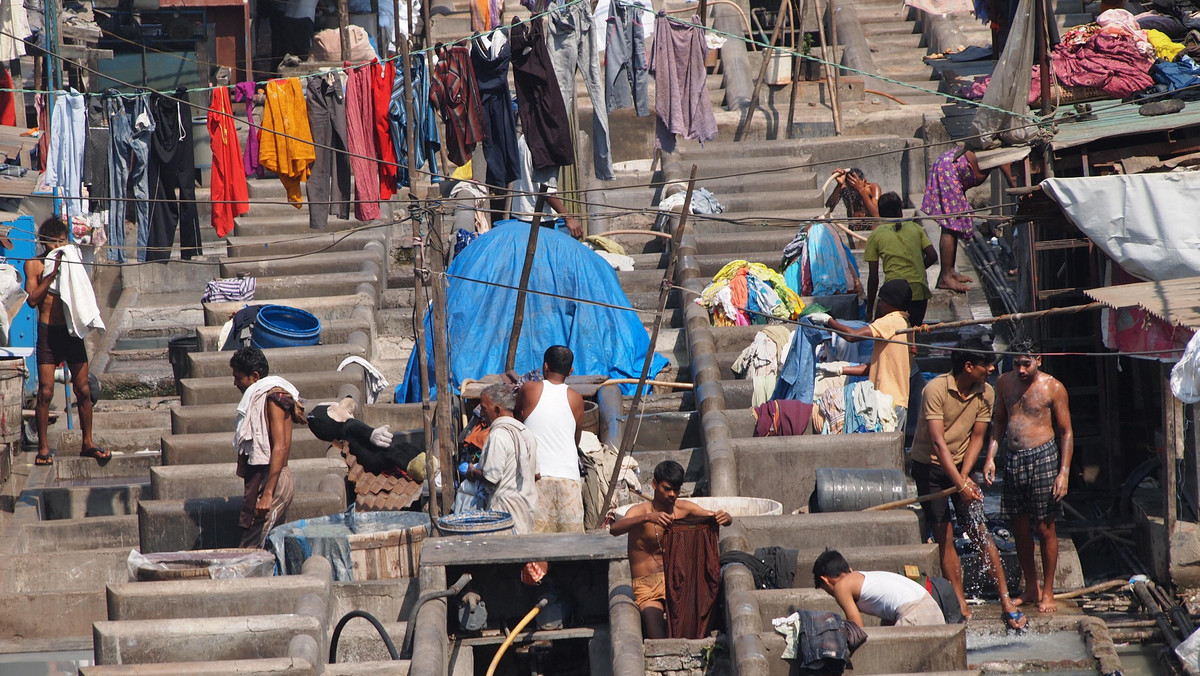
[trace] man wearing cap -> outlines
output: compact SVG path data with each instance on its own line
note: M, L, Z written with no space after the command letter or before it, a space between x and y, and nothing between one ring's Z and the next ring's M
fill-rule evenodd
M880 287L875 321L866 326L856 328L845 325L825 313L812 313L804 317L814 323L824 325L838 332L848 341L876 340L869 367L862 365L844 368L833 366L837 373L852 375L868 375L876 390L892 396L899 429L904 430L906 426L911 364L911 353L908 335L900 332L909 328L908 308L913 294L909 282L903 279L890 279Z

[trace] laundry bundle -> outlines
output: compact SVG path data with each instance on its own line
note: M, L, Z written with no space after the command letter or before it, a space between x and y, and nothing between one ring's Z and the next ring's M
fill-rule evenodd
M782 260L783 278L790 289L801 295L823 296L854 293L861 295L862 287L856 262L853 254L841 239L830 223L815 222L802 226L792 242L785 247Z
M714 326L743 326L755 324L765 324L772 318L788 320L798 318L805 306L803 301L787 284L779 273L760 263L751 263L744 260L734 260L722 268L695 302L709 311Z

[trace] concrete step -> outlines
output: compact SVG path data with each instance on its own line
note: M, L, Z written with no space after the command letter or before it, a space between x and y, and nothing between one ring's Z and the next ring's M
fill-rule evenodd
M161 456L163 465L214 464L228 462L235 457L232 445L232 427L229 431L197 434L160 434ZM329 454L330 444L314 437L307 427L295 426L293 432L290 459L324 458Z
M923 50L924 36L918 33L903 33L889 32L877 33L873 31L867 31L867 39L872 51L883 53L893 50L897 50L896 55L899 56L899 50Z
M172 411L171 434L182 435L213 433L226 434L230 444L236 418L236 404L232 403L207 405L185 406ZM420 403L414 404L370 404L365 406L357 417L373 427L389 425L392 433L422 429L422 413ZM317 403L331 399L317 399ZM295 428L299 434L300 428Z
M150 474L152 500L185 500L212 497L230 497L244 495L244 482L236 473L236 462L207 465L172 465L152 468ZM289 460L288 466L293 476L296 492L315 492L328 474L344 477L348 469L341 458L322 458Z
M304 234L316 232L343 232L362 227L363 223L353 218L343 219L333 216L329 216L325 230L311 230L307 207L305 210L292 213L247 215L237 218L234 236L283 236L293 234Z
M0 558L0 594L21 594L50 592L103 591L106 585L127 582L128 574L126 563L129 553L128 546L85 551L64 551L9 555Z
M355 370L349 369L345 371L303 372L272 371L273 374L282 376L288 380L301 392L301 396L310 400L336 400L344 386L354 386L361 393L363 386L361 375ZM191 378L183 379L181 401L185 409L191 406L236 403L240 401L241 393L234 387L230 376Z
M682 161L698 161L711 159L715 157L765 158L786 157L799 158L794 164L803 164L812 158L804 140L747 140L738 142L728 141L712 141L702 145L693 141L679 141L674 157Z
M297 373L309 371L335 371L345 358L351 356L367 357L369 352L367 342L370 337L360 336L356 344L340 343L299 347L271 348L264 350L272 373ZM229 355L223 352L200 352L188 354L191 378L213 378L230 377Z
M316 274L300 274L257 278L254 302L269 301L284 301L288 299L326 296L351 295L357 293L360 285L367 285L377 288L381 286L381 276L377 270L370 272L332 272Z
M128 515L31 522L15 525L7 535L3 547L9 553L49 553L61 550L81 551L101 549L137 547L138 541L138 523L136 515Z
M369 320L370 314L368 309L366 318L362 316L345 319L323 320L321 324L320 342L324 345L347 343L351 334L358 331L364 332L369 337L375 333L374 321ZM196 329L201 339L202 353L220 353L217 343L222 326L203 326ZM223 352L226 366L233 351Z
M697 253L701 255L711 255L738 256L746 252L757 252L776 251L782 253L783 248L794 239L795 233L787 229L774 229L752 235L742 234L709 234L697 236L695 240Z
M381 246L372 246L360 251L352 251L314 254L300 257L286 256L271 256L249 261L230 259L223 261L221 265L221 275L227 277L242 275L261 277L349 272L359 272L365 270L364 265L370 263L378 266L382 269L386 253Z
M805 168L792 168L773 173L768 173L747 178L736 176L709 179L697 186L705 188L719 196L731 193L782 191L801 189L815 190L819 187L816 174Z
M169 414L166 414L162 426L146 428L107 428L94 421L93 442L103 448L114 453L134 454L144 450L158 451L157 441L164 428L169 422ZM81 447L82 433L78 426L74 429L50 432L51 445L60 454L59 461L64 460L77 453ZM96 460L85 459L94 465Z
M750 192L731 195L725 195L719 198L727 214L735 214L742 211L749 211L753 209L776 210L784 210L802 208L819 208L824 203L824 195L815 189L770 192Z
M137 506L139 521L139 551L143 553L184 551L189 550L237 547L243 534L242 529L237 526L242 500L239 494L235 497L193 499L189 500L141 500ZM292 521L336 514L346 510L344 482L335 488L327 484L328 490L316 492L297 492L285 518ZM128 572L120 582L128 582Z
M275 236L258 236L254 237L232 236L226 239L228 244L226 255L231 258L248 257L258 258L270 255L291 255L321 253L329 251L356 251L364 249L369 242L385 240L385 233L380 229L371 229L348 233L306 233L284 241Z
M376 295L374 285L369 285L357 293L350 295L337 295L310 297L292 297L286 299L286 306L302 309L314 315L323 323L330 320L349 319L355 316L359 305L374 310ZM237 302L222 302L203 305L203 324L209 326L223 326L233 314L244 307L245 303Z

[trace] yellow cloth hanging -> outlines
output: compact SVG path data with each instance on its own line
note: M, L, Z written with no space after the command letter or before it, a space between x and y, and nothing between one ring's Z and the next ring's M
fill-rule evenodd
M260 140L259 161L262 166L278 175L286 191L288 199L298 209L303 202L299 184L308 179L315 154L303 89L298 78L270 80L267 85Z

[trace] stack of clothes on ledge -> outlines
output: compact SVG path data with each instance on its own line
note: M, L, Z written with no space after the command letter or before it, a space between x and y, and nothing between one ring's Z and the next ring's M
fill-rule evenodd
M799 317L806 306L798 294L788 286L781 274L760 263L752 263L739 259L729 263L720 270L695 302L708 310L714 326L743 326L765 324L771 319L793 320Z

